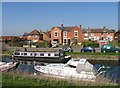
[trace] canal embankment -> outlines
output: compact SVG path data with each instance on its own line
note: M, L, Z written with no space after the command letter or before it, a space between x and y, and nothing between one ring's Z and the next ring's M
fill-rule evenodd
M69 55L73 58L85 58L89 60L113 60L120 61L120 53L105 53L97 52L93 53L89 52L66 52L66 55ZM0 53L0 57L11 57L13 52L15 51L13 50L5 50L7 51L3 51L1 55ZM45 52L50 51L51 53L51 49L47 49L49 50L37 50L37 52ZM57 49L55 49L53 50L57 51ZM30 51L29 49L28 53Z
M41 86L46 86L44 87L48 86L50 87L51 85L51 87L55 86L53 87L57 86L55 87L61 86L62 88L67 87L74 87L72 86L76 87L74 86L79 87L83 87L81 88L89 86L91 86L89 87L96 86L96 88L100 88L98 87L102 88L102 87L104 88L106 86L110 86L115 87L119 86L118 84L114 83L107 79L103 79L102 77L98 78L97 79L95 82L87 81L76 80L71 78L69 79L55 78L50 76L42 75L35 75L31 74L24 72L26 73L14 72L10 72L6 73L3 73L2 76L2 86L26 86L30 87Z
M95 52L96 53L87 52L89 53L85 52L86 53L82 52L83 53L79 52L68 52L65 54L69 55L74 58L86 58L88 60L114 60L119 61L120 59L120 54L118 53L107 53Z

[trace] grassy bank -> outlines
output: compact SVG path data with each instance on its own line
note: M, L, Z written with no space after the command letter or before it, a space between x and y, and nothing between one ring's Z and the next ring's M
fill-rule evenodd
M108 53L95 52L94 53L88 52L66 52L66 54L70 55L74 54L75 55L105 55L116 56L120 55L120 53L111 53L113 52L110 53L106 52Z
M85 82L78 80L70 80L66 79L68 80L63 79L59 79L51 77L38 75L39 76L33 76L29 74L25 73L21 75L16 73L15 74L13 73L3 73L2 78L2 85L5 86L31 86L33 88L35 86L53 86L51 87L56 86L61 86L63 88L70 86L77 86L75 87L80 86L78 87L82 86L81 87L85 86L83 87L88 86L98 86L95 88L99 88L101 87L105 88L102 86L111 86L116 87L117 85L118 84L108 82L102 79L99 80L101 81L91 82Z
M67 55L69 55L74 58L85 58L89 60L114 60L118 61L120 58L119 59L119 54L117 53L108 53L94 52L96 53L87 52L83 53L85 52L66 52Z
M11 56L14 51L12 50L5 50L7 51L2 51L2 54L6 56Z

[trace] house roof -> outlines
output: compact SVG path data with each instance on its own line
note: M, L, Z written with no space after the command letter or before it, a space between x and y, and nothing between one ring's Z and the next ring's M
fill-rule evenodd
M115 33L120 33L120 30L119 30Z
M115 32L106 28L104 29L100 28L102 29L98 28L95 28L97 29L90 29L90 32L93 33L101 33L106 32L104 33L108 32L107 33L109 32L111 33ZM88 32L88 29L83 29L82 32L84 33Z
M40 35L40 32L35 29L34 30L27 34L28 35Z
M43 32L46 36L50 37L51 33L50 35L51 31L46 31L48 32Z
M13 37L16 37L14 36L2 36L2 40L12 40Z
M70 31L75 27L56 27L58 28L63 31ZM51 28L54 29L55 27Z

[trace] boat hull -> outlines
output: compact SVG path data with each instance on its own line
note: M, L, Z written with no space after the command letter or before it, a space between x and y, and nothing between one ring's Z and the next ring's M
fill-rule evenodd
M42 62L55 63L61 63L59 62L64 63L65 63L69 61L71 58L72 57L65 58L63 59L51 57L24 57L20 56L16 56L12 59L16 60L20 60L29 61L35 61Z
M18 66L19 64L19 62L14 62L14 63L7 66L1 68L1 72L6 72L15 70Z
M72 69L65 67L64 69L64 64L60 64L58 65L54 64L54 66L48 66L50 67L43 66L39 66L39 65L34 67L34 68L36 71L46 75L49 75L53 77L59 77L66 78L77 79L87 81L95 81L96 77L95 76L92 72L86 72L84 71L80 73L77 73L75 68L72 68Z

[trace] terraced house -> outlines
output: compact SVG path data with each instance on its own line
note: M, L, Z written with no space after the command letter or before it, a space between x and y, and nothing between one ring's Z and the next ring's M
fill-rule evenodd
M58 41L56 42L63 45L66 44L70 45L74 43L75 43L79 45L81 45L82 42L90 39L90 40L94 41L98 41L99 43L99 40L112 41L114 40L114 31L110 30L109 29L104 27L103 28L99 28L91 29L89 26L88 29L82 29L82 25L80 25L80 27L75 26L71 27L64 27L64 26L62 23L61 26L57 27L53 27L51 31L51 43L54 41Z
M102 28L89 29L91 28L89 26L88 29L84 29L82 30L83 36L83 40L87 40L90 39L94 41L104 40L109 41L113 41L114 39L114 31L110 30L109 29L104 27Z
M74 43L76 43L80 45L82 42L82 36L81 38L82 34L82 25L80 25L80 27L75 26L71 27L64 27L64 26L62 23L60 27L53 27L51 31L51 43L54 41L58 41L56 42L63 45L67 44L70 45Z

